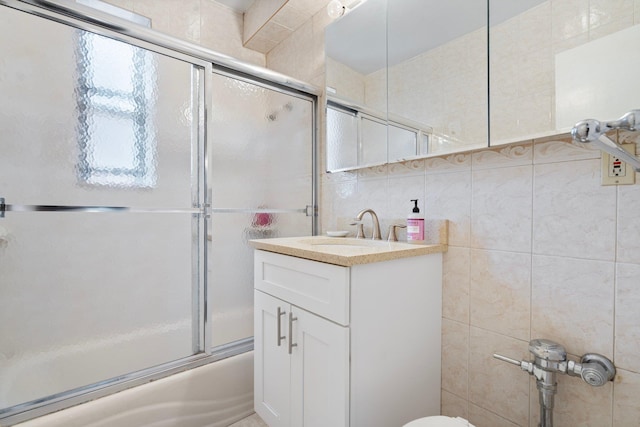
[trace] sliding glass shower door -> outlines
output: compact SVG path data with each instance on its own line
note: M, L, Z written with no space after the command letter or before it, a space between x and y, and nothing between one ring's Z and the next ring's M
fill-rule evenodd
M204 81L208 64L151 50L2 6L0 10L0 95L0 345L0 419L19 405L181 359L204 351L202 308L204 237Z
M209 140L209 158L212 213L209 258L209 280L213 318L213 346L219 346L253 336L253 250L247 242L252 239L311 235L314 231L314 123L315 101L311 97L219 71L213 74L213 105L211 133Z
M316 229L315 130L316 100L313 96L218 67L187 50L176 51L151 37L138 40L83 20L19 0L0 4L0 424L15 423L149 381L250 348L253 331L253 249L247 244L249 239L311 235Z

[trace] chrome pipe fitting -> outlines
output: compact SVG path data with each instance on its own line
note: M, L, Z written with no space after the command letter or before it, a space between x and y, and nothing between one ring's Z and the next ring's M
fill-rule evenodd
M556 375L561 372L571 376L579 376L588 384L592 386L602 386L615 377L616 371L612 361L602 355L593 353L588 353L582 356L580 362L571 361L567 359L567 352L563 346L550 340L542 339L535 339L529 342L529 351L534 356L534 360L528 361L520 361L494 353L493 358L516 365L536 378L536 385L539 392L540 412L540 422L539 427L553 427L553 417L554 397L557 392L557 386Z

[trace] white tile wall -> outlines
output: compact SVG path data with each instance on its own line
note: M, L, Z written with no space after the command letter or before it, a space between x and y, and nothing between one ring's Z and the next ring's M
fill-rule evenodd
M534 253L613 261L615 256L616 234L616 190L614 186L600 186L600 159L543 164L536 165L535 169L533 249Z
M640 241L637 237L637 230L640 229L640 215L636 215L640 210L640 188L637 184L633 186L618 188L617 197L618 208L617 213L617 261L622 262L637 263L640 258ZM636 182L640 182L640 174L636 174Z
M443 319L442 328L443 332L442 351L442 389L465 398L468 396L468 382L467 382L469 362L469 329L468 325L447 319Z
M450 219L449 238L450 245L459 246L469 246L470 238L471 200L471 171L465 171L463 172L456 172L449 174L430 174L426 175L426 184L425 205L430 217L435 218Z
M500 427L518 427L518 425L499 416L485 409L475 405L471 404L470 407L470 413L468 418L475 426Z
M470 298L470 321L472 325L523 340L528 340L530 335L531 299L531 254L523 253L480 250L471 250L471 264L470 275L471 279Z
M469 310L470 296L470 249L466 247L462 247L450 246L448 252L444 254L443 261L443 317L447 319L455 320L469 325L470 314Z
M531 306L532 337L544 337L562 343L568 352L579 355L588 352L597 352L611 358L613 354L614 288L614 263L591 259L587 260L564 257L534 255L532 263Z
M242 33L243 29L243 15L211 0L105 0L107 2L151 18L153 29L190 42L201 45L206 48L228 55L259 66L265 66L265 55L261 53L243 47Z
M477 248L523 252L529 252L531 247L532 195L532 165L505 167L472 171L471 220L471 247Z
M622 427L638 425L640 422L640 408L638 405L638 397L640 394L640 374L624 370L618 369L616 381L614 385L613 416L613 427Z
M529 415L529 378L519 369L511 365L506 365L492 357L492 353L500 353L510 355L515 358L525 356L527 341L522 341L490 331L472 326L470 334L469 373L468 379L470 403L500 416L518 425L523 426L527 424ZM490 427L490 424L477 424L476 427ZM475 423L472 415L469 421Z
M588 387L581 379L564 376L558 376L558 393L555 398L554 417L554 425L560 426L593 427L611 427L613 422L612 417L613 383L608 383L601 387ZM539 422L539 411L538 394L533 377L530 381L531 411L530 427L537 427ZM628 424L629 427L635 424Z
M442 415L456 417L461 417L467 419L469 418L468 413L468 407L469 405L467 400L459 397L452 393L447 392L446 390L442 390L442 404L441 411Z
M619 263L616 270L615 305L615 363L618 367L640 373L639 342L640 344L640 292L638 288L640 275L640 264L627 264Z
M443 282L443 386L442 411L447 415L463 416L479 427L537 426L537 392L530 378L519 369L491 358L494 352L528 360L528 340L547 337L564 345L574 359L587 352L598 352L612 358L622 372L615 383L594 390L577 378L563 377L558 397L557 418L562 426L575 427L591 425L630 427L639 423L640 400L632 398L640 383L640 365L636 360L640 350L640 287L636 286L640 275L640 225L637 221L640 186L601 187L599 183L600 151L573 144L565 136L427 159L416 168L402 163L323 180L323 219L331 223L333 213L350 215L366 205L374 206L382 220L396 215L396 196L413 187L417 193L422 189L415 177L424 177L425 217L450 219L451 245L444 257Z

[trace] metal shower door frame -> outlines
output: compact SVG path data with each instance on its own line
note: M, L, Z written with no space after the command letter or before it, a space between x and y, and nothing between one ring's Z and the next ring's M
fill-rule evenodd
M295 88L287 87L275 82L267 80L262 77L249 74L245 72L231 69L229 67L213 63L212 73L262 87L285 95L292 96L311 102L312 117L311 130L311 174L312 178L311 199L311 204L299 209L279 210L213 209L211 213L303 213L312 218L312 235L317 235L319 232L318 213L319 191L318 181L319 176L318 172L319 168L318 128L317 124L318 116L318 97L311 93L299 90ZM210 175L207 175L207 182L211 182ZM212 200L208 200L209 206L212 206ZM213 123L211 119L209 123ZM209 198L212 196L207 194Z

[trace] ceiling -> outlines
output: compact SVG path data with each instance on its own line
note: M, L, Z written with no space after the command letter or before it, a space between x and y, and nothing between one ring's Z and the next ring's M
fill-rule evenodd
M229 7L234 10L242 13L246 12L249 8L256 0L215 0L216 2L224 5Z
M327 55L336 60L363 74L368 74L389 65L395 65L426 51L485 26L487 21L487 1L469 0L368 0L328 26L326 32L326 47ZM521 13L545 1L546 0L491 0L490 20L491 25L495 25ZM387 24L389 37L386 38ZM388 23L384 19L388 15Z

